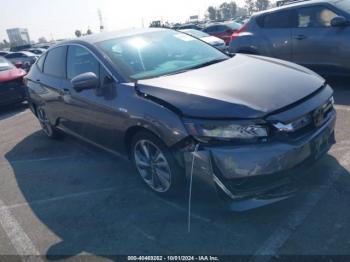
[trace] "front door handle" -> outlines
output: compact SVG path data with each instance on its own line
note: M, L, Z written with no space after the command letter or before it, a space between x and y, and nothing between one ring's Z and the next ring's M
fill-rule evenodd
M304 40L302 39L308 38L304 35L298 35L294 37L294 39L299 40Z

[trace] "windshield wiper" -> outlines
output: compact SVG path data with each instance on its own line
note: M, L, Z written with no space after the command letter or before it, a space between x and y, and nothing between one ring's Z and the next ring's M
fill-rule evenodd
M173 75L183 73L191 70L200 68L204 67L221 62L226 60L230 58L222 58L220 59L216 59L210 60L206 62L190 67L176 71L163 75L158 76L160 77L162 76L166 76Z
M210 60L201 64L193 66L193 67L188 68L188 70L201 68L204 67L214 64L227 60L229 58L222 58L220 59L216 59Z

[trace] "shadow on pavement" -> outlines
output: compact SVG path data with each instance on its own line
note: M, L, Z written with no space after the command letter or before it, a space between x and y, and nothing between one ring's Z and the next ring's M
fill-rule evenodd
M334 90L334 94L335 102L338 105L350 106L350 78L340 77L328 77L327 80L328 82Z
M317 168L312 169L312 185L306 184L307 189L297 197L268 207L237 214L221 211L212 206L208 206L206 211L202 211L193 218L191 234L187 234L187 197L183 196L173 201L161 199L146 188L136 174L131 165L99 151L94 151L93 154L49 161L33 162L17 161L21 154L29 150L37 141L47 139L38 132L27 137L6 154L6 158L12 168L19 188L35 217L39 219L60 241L47 249L47 259L52 260L61 259L65 256L69 257L85 252L95 255L108 257L119 254L141 254L146 255L165 254L251 254L274 232L276 228L287 216L301 205L309 189L321 185L335 169L343 169L335 158L329 155L323 158ZM60 152L66 152L75 145L66 138L60 142L62 147ZM53 150L49 141L37 151L44 155L46 150ZM194 211L201 204L194 202ZM40 232L28 226L28 231ZM93 192L85 195L78 195L85 192ZM46 243L44 235L41 243ZM68 195L72 197L63 198Z
M19 113L22 112L28 108L28 104L26 102L22 102L22 103L13 104L13 105L4 106L0 106L0 120L1 120L14 116L14 115Z

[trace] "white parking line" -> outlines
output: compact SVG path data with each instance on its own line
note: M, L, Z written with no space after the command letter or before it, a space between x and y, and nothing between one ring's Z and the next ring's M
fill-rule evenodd
M2 227L7 235L11 243L16 250L18 255L23 256L39 256L40 254L28 236L24 231L18 222L11 213L9 209L3 209L4 204L2 200L0 200L0 206L1 210L0 215L0 223ZM35 257L35 261L43 261L39 257ZM28 257L23 257L26 261Z
M317 191L309 192L307 197L299 209L292 213L287 218L263 244L255 253L251 261L258 262L263 262L270 261L274 255L275 257L279 250L287 241L293 233L304 221L314 208L325 195L334 183L339 177L343 170L341 166L337 167L330 175L328 180L326 181L321 189ZM350 163L350 152L349 152L342 156L339 162L343 166L348 166Z

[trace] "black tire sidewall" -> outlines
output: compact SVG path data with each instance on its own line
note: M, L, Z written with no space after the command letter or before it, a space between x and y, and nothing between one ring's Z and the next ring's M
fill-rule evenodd
M51 129L52 133L51 131L51 135L48 135L43 129L43 131L47 137L51 138L52 139L57 139L61 138L61 134L50 122L49 125ZM45 113L46 115L46 113L43 107L40 107L36 110L40 111L38 110L43 110ZM40 123L40 120L39 121Z
M172 153L162 140L155 135L150 132L145 131L141 131L134 135L131 142L130 157L135 168L140 178L143 180L136 166L134 155L134 148L138 141L143 140L148 140L157 146L161 150L165 157L169 165L171 173L171 184L169 189L165 192L158 192L146 185L149 188L155 193L162 196L168 197L172 197L178 194L183 188L184 183L185 179L185 174L183 169L177 163Z

